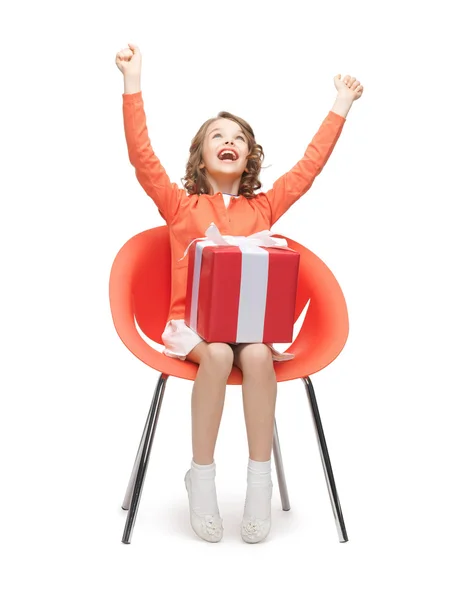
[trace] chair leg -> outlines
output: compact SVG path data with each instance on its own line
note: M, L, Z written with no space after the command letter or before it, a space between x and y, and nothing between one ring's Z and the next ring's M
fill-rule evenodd
M273 450L273 453L277 476L279 488L281 499L282 509L286 511L290 510L290 506L287 486L285 477L279 440L276 419L274 421Z
M312 413L313 420L317 436L318 443L326 480L339 537L340 542L347 542L348 538L343 517L339 498L337 492L327 446L323 430L314 390L310 377L302 378L305 385Z
M131 539L142 491L148 465L149 457L156 429L158 419L168 377L168 375L161 374L158 381L148 415L131 475L122 508L128 512L122 540L123 543L129 544Z

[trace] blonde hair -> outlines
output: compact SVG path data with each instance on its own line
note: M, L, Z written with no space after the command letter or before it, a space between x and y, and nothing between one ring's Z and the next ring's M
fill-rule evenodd
M199 167L202 161L202 153L203 143L209 126L214 122L220 118L224 118L229 119L237 123L241 128L247 139L249 155L246 170L242 175L239 187L238 194L250 199L255 196L254 191L262 186L259 177L264 157L263 147L256 143L254 133L250 125L244 120L226 111L218 112L217 117L208 119L200 128L192 140L189 151L190 155L186 167L186 174L181 180L188 194L213 194L212 188L205 174L204 170Z

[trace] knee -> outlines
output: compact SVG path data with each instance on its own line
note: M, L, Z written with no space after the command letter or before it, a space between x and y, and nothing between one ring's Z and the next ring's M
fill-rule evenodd
M209 343L207 347L203 363L208 368L219 374L219 376L227 379L231 372L233 364L234 356L232 348L227 343Z
M271 349L266 344L260 343L255 343L253 344L248 344L241 352L241 366L243 373L248 373L262 375L267 372L274 372L273 362Z

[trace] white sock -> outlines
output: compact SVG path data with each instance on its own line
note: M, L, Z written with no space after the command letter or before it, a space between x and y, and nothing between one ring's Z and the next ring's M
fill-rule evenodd
M192 508L196 514L201 516L206 515L218 515L219 513L215 484L216 467L214 461L209 465L198 465L192 459L191 464L191 472Z
M268 519L270 515L271 505L272 486L271 471L271 459L267 461L263 462L256 461L249 459L247 474L247 489L244 513L244 517L252 517L263 520Z

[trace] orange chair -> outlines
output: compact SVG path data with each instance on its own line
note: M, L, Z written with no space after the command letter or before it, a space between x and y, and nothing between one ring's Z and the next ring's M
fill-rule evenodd
M161 373L155 391L122 507L128 511L122 542L130 543L148 464L149 457L167 381L170 375L193 381L197 375L198 364L169 357L151 347L140 335L136 326L150 339L160 344L170 305L170 283L171 261L168 226L161 226L135 235L119 251L112 266L109 285L110 304L114 325L119 336L128 349L146 364ZM301 245L283 236L277 236L287 240L288 246L301 254L294 323L298 319L309 300L309 306L300 331L288 351L296 355L293 360L274 363L277 382L301 378L304 382L311 409L323 466L340 542L347 542L348 539L313 386L309 376L327 366L338 356L345 344L348 334L348 316L344 296L333 274L317 256ZM290 508L277 429L275 420L273 446L273 454L283 511ZM226 384L237 385L242 384L242 371L234 366Z

